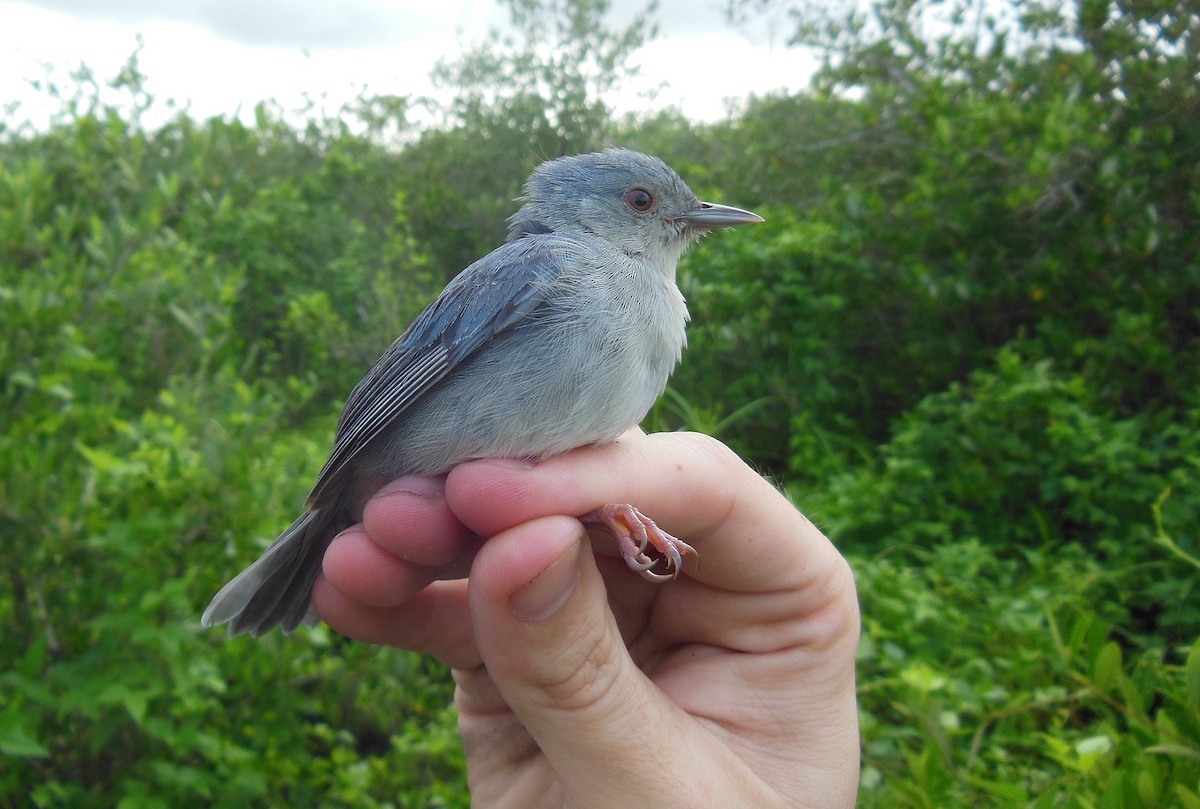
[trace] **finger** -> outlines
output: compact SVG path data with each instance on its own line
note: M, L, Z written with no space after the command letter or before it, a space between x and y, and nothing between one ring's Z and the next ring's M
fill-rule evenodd
M458 676L460 720L465 745L479 755L512 756L508 748L486 743L500 727L512 725L509 715L497 709L497 691L536 742L567 790L597 805L630 805L615 801L620 797L672 794L672 774L692 772L693 762L672 761L676 750L685 750L690 721L655 688L630 660L609 608L604 585L588 547L587 534L575 519L547 516L499 533L480 552L471 571L470 610L488 677ZM475 762L486 768L497 762Z
M411 475L392 481L372 496L365 506L362 520L366 533L390 554L412 564L434 568L447 567L469 555L477 544L474 535L456 518L447 505L445 497L445 476L435 477Z
M644 434L633 430L612 443L575 450L531 466L520 461L484 460L462 465L451 472L446 483L446 499L457 518L473 530L487 536L534 518L553 514L582 515L608 503L631 503L665 529L692 545L700 552L697 565L686 569L697 580L720 588L744 592L792 590L812 583L840 564L840 557L824 537L779 492L721 443L700 434L676 433Z
M370 536L360 525L348 529L335 537L326 551L323 563L323 572L328 581L342 594L368 607L384 608L398 606L406 601L436 578L434 570L407 562L392 554Z
M465 580L435 582L415 594L402 604L389 607L369 606L339 591L323 574L314 585L313 602L320 617L335 630L362 642L390 645L435 657L453 668L469 669L481 665L468 611Z
M479 541L455 518L444 500L444 478L409 476L386 485L366 505L362 523L343 532L330 544L323 561L323 574L314 588L314 603L320 616L335 629L359 640L392 645L429 654L453 665L468 666L479 664L466 610L465 583L434 580L464 577Z
M389 607L399 605L435 579L464 576L478 543L473 534L450 511L444 496L444 477L407 476L391 482L372 497L365 506L362 523L352 527L335 538L326 551L323 565L326 576L340 592L370 607Z

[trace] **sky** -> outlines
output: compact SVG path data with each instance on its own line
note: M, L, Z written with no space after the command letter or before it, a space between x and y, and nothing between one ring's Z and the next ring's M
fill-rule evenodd
M168 117L167 98L188 109L193 117L236 116L249 120L258 101L273 100L285 111L301 110L309 99L331 114L360 93L438 97L429 75L438 59L454 60L473 44L485 41L490 28L506 26L508 13L492 0L97 0L39 0L27 2L0 1L0 109L9 111L8 118L42 124L57 105L33 85L50 79L67 85L70 72L84 63L102 80L113 77L142 40L139 64L160 114ZM732 101L781 89L796 90L803 88L816 63L808 53L785 46L790 29L785 16L763 17L736 28L723 17L724 0L660 0L656 17L660 34L635 55L641 75L610 102L618 113L652 111L673 106L694 120L711 121L725 117ZM644 6L644 0L614 0L609 24L620 26Z

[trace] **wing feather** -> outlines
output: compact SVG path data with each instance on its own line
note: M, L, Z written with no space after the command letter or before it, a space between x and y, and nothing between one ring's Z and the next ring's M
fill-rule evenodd
M486 345L492 336L518 325L543 304L548 287L562 275L565 240L559 236L530 236L506 244L460 273L389 348L350 393L339 421L334 447L308 499L309 508L320 508L332 501L339 489L348 481L358 455L413 404L467 358Z

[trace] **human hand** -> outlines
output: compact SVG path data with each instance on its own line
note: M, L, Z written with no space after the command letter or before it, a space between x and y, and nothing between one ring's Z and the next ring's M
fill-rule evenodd
M583 448L531 465L516 460L482 460L459 466L443 479L408 477L389 484L367 505L362 523L341 534L328 549L313 600L323 620L351 637L432 654L453 668L473 804L480 807L783 806L853 806L857 789L859 751L853 670L860 622L852 573L837 551L788 501L720 442L696 434L630 432L611 444ZM605 504L629 502L698 549L677 581L649 584L606 553L614 544L598 537L594 548L576 516Z

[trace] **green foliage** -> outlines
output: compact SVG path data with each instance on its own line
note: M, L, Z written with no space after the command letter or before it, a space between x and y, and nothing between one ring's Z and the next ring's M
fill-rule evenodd
M811 18L812 4L797 5L798 37L827 47L830 59L815 92L798 98L760 98L738 120L707 138L709 180L732 200L772 202L764 211L785 229L798 217L810 233L826 232L824 255L813 249L812 239L793 239L794 255L776 249L765 263L743 255L741 268L713 267L728 278L725 294L744 311L766 310L793 289L805 291L786 319L771 320L772 330L819 325L826 368L853 376L863 384L839 385L840 399L796 425L790 443L805 443L804 431L846 433L846 417L871 444L887 438L894 420L925 396L990 364L998 348L1020 342L1024 354L1046 357L1089 378L1105 403L1124 415L1165 409L1176 419L1196 391L1200 326L1200 178L1195 171L1200 103L1197 18L1156 5L1104 4L1079 6L1072 14L1021 1L995 7L977 4L876 2L865 18ZM770 350L747 373L808 389L813 379L789 376L792 362ZM845 317L828 318L830 297L852 302ZM970 9L970 25L946 26Z
M1097 796L1113 806L1169 806L1193 789L1200 774L1200 707L1189 700L1186 670L1195 664L1200 613L1196 606L1196 423L1160 425L1149 419L1120 419L1097 409L1097 396L1081 377L1062 377L1046 361L1032 362L1002 351L996 369L976 372L966 384L928 397L906 416L880 454L880 463L836 476L824 487L797 496L854 555L865 621L860 673L865 753L864 806L1091 806L1081 795Z
M902 422L891 441L882 448L878 468L865 467L833 478L823 494L813 493L814 504L824 498L840 512L828 527L851 546L937 543L952 538L974 538L990 546L1014 549L1067 541L1078 543L1116 568L1137 571L1143 581L1145 602L1136 606L1156 630L1160 622L1194 631L1200 616L1188 597L1195 588L1181 560L1166 560L1153 538L1158 534L1185 530L1197 522L1198 411L1184 424L1166 424L1150 419L1119 419L1097 408L1096 397L1081 377L1063 378L1045 360L1030 365L1011 353L1001 353L997 370L976 372L969 383L926 398ZM1168 490L1173 494L1160 508L1157 526L1151 506ZM1197 537L1191 536L1182 551L1195 554ZM848 501L857 507L840 511Z
M381 175L390 157L347 133L295 132L261 110L258 127L183 118L150 134L99 103L72 109L53 129L0 143L0 440L1 624L0 805L77 806L250 805L287 799L301 805L392 806L467 805L446 673L416 658L377 654L316 631L291 641L228 642L198 630L198 606L290 520L325 453L336 401L428 295L428 279L386 183L365 182L363 171ZM317 414L311 428L295 427L307 414Z
M859 664L864 761L860 805L896 807L1120 806L1160 807L1192 805L1200 772L1200 705L1195 698L1195 670L1200 664L1200 641L1178 644L1123 645L1111 639L1120 633L1121 608L1110 600L1114 586L1112 569L1092 559L1077 545L1049 547L1006 559L978 541L950 539L932 547L900 546L872 558L855 558L864 616L864 639Z
M810 95L756 100L730 127L685 131L685 144L709 150L707 179L729 199L763 208L778 229L700 253L688 267L695 324L691 352L675 385L696 406L721 402L730 412L768 390L783 404L733 426L735 441L790 483L791 493L854 559L863 600L864 806L1197 806L1197 704L1188 697L1200 621L1196 604L1200 326L1200 181L1196 168L1200 19L1170 4L1082 3L1072 5L875 2L848 18L832 5L750 1L737 8L791 7L799 41L825 48L827 64Z

